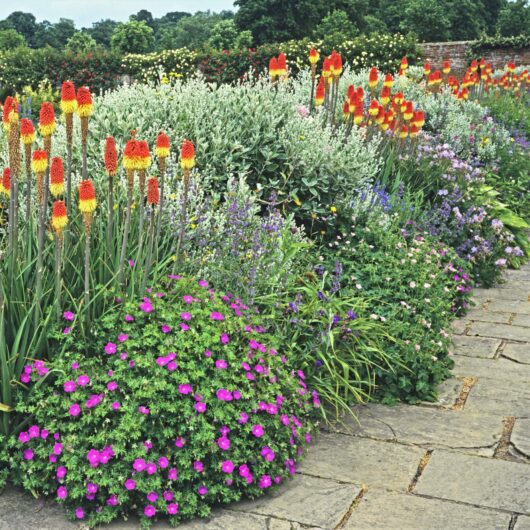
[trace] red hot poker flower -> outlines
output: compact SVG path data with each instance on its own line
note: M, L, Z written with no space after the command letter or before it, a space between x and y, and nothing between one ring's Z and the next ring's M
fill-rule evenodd
M77 111L78 115L82 118L88 117L92 114L93 110L93 102L91 94L88 87L79 87L77 94Z
M311 48L310 52L309 53L309 60L312 65L315 65L318 61L320 57L319 53L314 49L316 48Z
M159 205L160 195L158 181L157 177L153 177L148 180L147 191L147 200L148 204L153 205Z
M376 86L378 82L378 71L376 67L372 67L369 73L369 80L368 82L370 89L374 89Z
M60 101L61 109L64 114L73 114L77 109L77 101L75 88L74 84L70 81L66 81L62 84L61 93L61 103Z
M5 168L3 171L2 179L0 182L0 193L7 196L11 196L10 195L11 175L10 168Z
M31 120L27 118L22 118L20 121L20 134L22 142L26 145L31 144L35 141L35 129L33 124Z
M43 102L40 109L39 129L40 133L43 137L47 137L52 135L56 127L55 114L53 106L50 102Z
M156 143L155 151L158 158L165 158L169 156L170 150L170 140L168 136L164 132L160 132L157 138Z
M148 145L145 140L140 140L142 141L138 141L137 147L137 151L139 159L140 166L136 169L145 170L151 165L151 157Z
M81 212L87 214L91 214L95 210L97 205L95 192L92 180L84 180L80 182L79 191L79 208Z
M108 136L106 140L105 151L104 156L104 160L106 172L108 176L112 176L116 175L118 163L117 158L117 152L116 147L115 140L112 136Z
M325 87L324 80L325 79L321 78L316 88L315 98L315 102L316 106L319 106L323 104L325 97Z
M52 226L58 234L61 234L68 222L67 211L65 203L61 200L59 200L54 202L52 210L52 215L51 222Z
M51 193L54 197L58 197L64 193L64 168L62 159L59 157L55 157L51 159L50 174L50 189Z
M186 170L190 170L194 167L195 163L195 151L194 146L192 142L188 140L184 140L181 146L181 165L182 169Z

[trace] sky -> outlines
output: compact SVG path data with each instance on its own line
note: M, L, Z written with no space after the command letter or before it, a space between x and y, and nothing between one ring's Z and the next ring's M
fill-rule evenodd
M8 4L2 0L3 12L7 4L12 7L10 11L6 11L0 18L4 18L12 11L32 12L38 21L47 20L55 23L60 17L73 19L78 28L91 26L92 22L107 18L119 21L127 21L130 14L135 13L142 9L148 9L156 18L170 11L181 11L194 12L200 10L206 10L219 11L225 9L233 9L233 0L21 0Z

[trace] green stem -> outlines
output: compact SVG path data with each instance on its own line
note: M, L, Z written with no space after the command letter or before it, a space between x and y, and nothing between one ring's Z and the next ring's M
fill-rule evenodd
M62 241L60 236L56 232L55 237L55 294L56 314L56 318L57 322L60 322L61 316L61 271L62 267L61 258L61 251Z
M153 245L155 237L156 232L155 228L157 223L155 221L155 206L153 206L151 215L149 231L149 235L148 250L145 267L144 277L141 292L143 296L146 292L147 284L151 266L152 262Z
M133 192L132 186L128 184L127 201L127 206L126 215L123 238L120 258L119 271L118 281L120 286L124 286L124 266L127 248L129 234L131 215L132 202Z

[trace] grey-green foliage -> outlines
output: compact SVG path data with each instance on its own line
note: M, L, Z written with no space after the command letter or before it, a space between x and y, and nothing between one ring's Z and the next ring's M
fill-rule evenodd
M308 99L307 78L301 81L293 80L275 90L266 79L255 84L243 83L236 86L224 85L216 87L199 79L154 87L143 85L125 86L95 99L95 113L90 120L90 144L89 169L94 178L102 174L102 152L106 136L113 135L122 149L131 129L137 129L139 138L146 139L152 147L157 135L162 129L171 137L174 157L183 138L191 139L196 144L196 162L201 175L208 179L211 189L224 192L230 174L245 178L253 190L259 190L262 198L267 199L272 192L277 192L279 199L285 207L306 218L312 213L320 213L340 195L351 193L353 189L375 178L380 164L377 140L365 141L361 131L355 130L346 142L330 127L323 128L321 117L305 117L307 110L303 105ZM55 142L64 142L64 131L61 126Z

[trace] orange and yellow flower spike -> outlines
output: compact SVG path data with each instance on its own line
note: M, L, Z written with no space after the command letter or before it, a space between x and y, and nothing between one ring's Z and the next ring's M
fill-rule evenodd
M61 236L64 230L68 223L67 209L65 204L63 200L58 200L54 202L52 209L51 225L58 235Z
M91 116L93 112L93 102L91 94L88 87L79 87L77 94L77 114L82 118L87 118Z
M37 174L45 172L48 166L48 163L46 151L42 150L34 150L32 157L32 164L31 162L32 170Z
M2 179L0 182L0 194L5 195L8 197L10 196L11 178L11 173L10 168L6 167L8 168L4 168L3 172Z
M314 49L316 48L311 48L310 52L309 53L309 61L311 64L312 65L316 65L320 57L320 54Z
M27 118L22 118L20 121L20 136L22 141L24 145L31 145L35 140L35 129L33 124L31 120Z
M320 106L324 103L325 97L325 88L324 79L322 76L316 88L315 98L315 102L316 106Z
M52 103L48 102L43 102L40 109L39 130L40 134L44 137L48 137L52 135L55 130L56 126L55 114L54 109Z
M448 75L451 71L451 63L449 60L445 60L444 62L443 60L443 66L442 71L444 75Z
M64 168L62 159L59 157L55 157L51 159L50 172L50 191L52 195L56 198L64 194Z
M170 153L170 140L168 136L164 132L160 132L156 140L155 153L158 158L167 158Z
M372 90L377 86L378 82L378 71L376 67L372 67L369 73L368 82L368 84L371 90Z
M61 91L61 98L60 105L62 112L66 115L73 114L77 109L78 104L76 94L75 85L70 81L66 81L62 84Z
M184 140L182 143L180 153L180 164L183 170L188 171L192 169L195 165L195 151L193 143L189 140Z
M84 214L91 214L96 210L97 204L95 192L92 180L84 180L80 182L79 191L79 210Z

